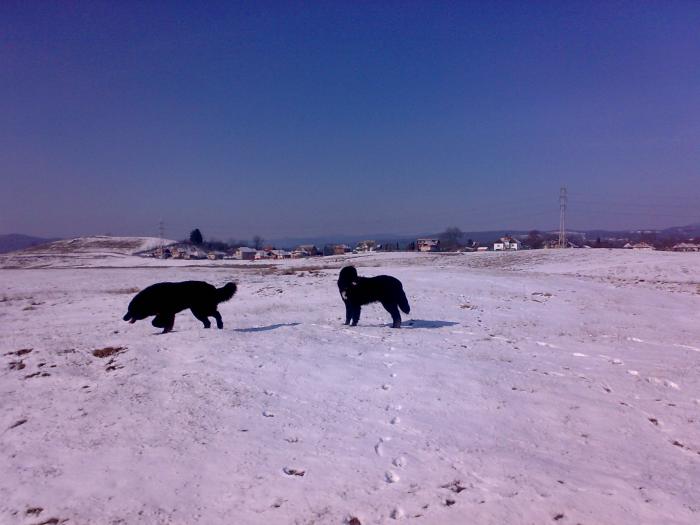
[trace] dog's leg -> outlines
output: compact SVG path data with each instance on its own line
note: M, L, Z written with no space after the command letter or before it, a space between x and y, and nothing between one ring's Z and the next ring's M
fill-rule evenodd
M207 315L201 310L197 308L191 308L191 311L194 316L203 323L205 329L206 328L210 328L211 324L209 320Z
M162 328L165 326L164 322L164 318L161 314L157 314L152 321L152 326L156 327L157 328Z
M392 328L401 328L401 316L399 312L398 305L394 303L389 303L383 302L382 305L390 314L392 318L393 323L392 324Z
M170 313L166 314L162 314L157 317L161 317L163 324L163 334L171 331L174 325L175 317L175 313Z
M218 330L219 329L223 329L223 323L221 315L217 310L213 310L215 311L210 315L215 318Z
M356 326L359 321L361 312L361 306L357 305L353 307L352 318L351 326Z
M345 325L349 325L352 319L352 307L350 303L346 300L344 300L345 307L346 311L346 314Z

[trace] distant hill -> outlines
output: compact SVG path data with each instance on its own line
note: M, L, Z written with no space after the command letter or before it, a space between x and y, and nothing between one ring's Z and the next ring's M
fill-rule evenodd
M169 245L176 241L162 239L150 237L124 237L102 236L93 236L59 240L46 244L25 248L22 253L34 255L53 255L86 254L97 255L101 254L114 255L131 255L155 248L161 244Z
M403 234L380 233L352 235L348 234L327 235L311 237L279 238L266 240L266 242L280 248L291 248L303 244L313 244L318 247L322 247L327 244L347 244L352 246L363 240L374 240L380 242L398 242L402 247L419 238L439 238L440 232L431 233ZM567 229L567 236L591 240L608 238L638 240L651 234L660 239L675 238L700 238L700 223L690 225L668 228L661 230L606 230L602 229L580 230ZM507 234L523 240L532 230L512 230L463 231L462 241L464 242L469 239L481 243L490 243ZM542 235L557 237L558 230L539 230Z
M58 240L57 238L44 238L36 237L20 234L7 234L3 235L0 235L0 253L5 253L20 250L27 248L52 242Z
M668 228L661 231L661 235L668 237L691 238L700 238L700 223L696 223L688 225L677 227Z
M153 249L162 244L169 245L175 241L149 237L127 237L93 236L59 240L0 255L0 268L40 268L93 267L102 265L131 266L135 260L143 264L145 260L131 256L141 252Z

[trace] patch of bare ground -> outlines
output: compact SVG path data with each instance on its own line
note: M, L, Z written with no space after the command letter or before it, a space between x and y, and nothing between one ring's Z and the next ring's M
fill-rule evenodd
M31 301L34 299L33 296L21 296L23 295L15 296L11 296L3 295L0 299L0 303L8 303L16 301Z
M116 357L128 349L125 347L106 347L99 349L93 350L92 354L96 357L103 359L105 358L109 358L105 365L105 371L110 372L123 368L123 366L118 364L116 360Z
M126 351L126 347L104 347L106 348L96 349L91 352L95 357L102 358L106 358Z
M11 355L19 357L20 356L25 355L32 352L33 349L20 349L20 350L8 352L3 355Z
M49 377L52 375L50 374L51 373L38 371L36 372L25 376L24 379L29 379L37 377Z
M113 294L132 294L137 293L141 290L137 287L131 287L127 288L121 288L109 290L106 291L106 293Z
M44 521L34 524L35 525L56 525L68 522L68 519L62 519L53 517Z

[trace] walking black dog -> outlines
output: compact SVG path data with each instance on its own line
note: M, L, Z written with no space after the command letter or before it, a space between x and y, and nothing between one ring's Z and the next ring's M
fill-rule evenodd
M214 317L219 329L223 329L223 322L220 314L217 309L219 303L227 301L233 297L237 290L237 286L234 282L217 289L212 285L202 281L187 281L183 282L164 282L151 285L140 292L132 299L123 320L133 323L151 316L155 316L152 322L153 327L163 328L163 333L170 332L173 327L176 313L189 308L194 316L203 323L204 328L210 328L211 324L208 317Z
M410 307L403 289L402 283L396 278L384 275L368 278L358 276L356 268L352 266L348 266L341 269L338 281L338 287L346 308L346 319L344 324L356 326L360 318L361 306L374 302L380 302L385 309L391 314L393 328L401 328L401 317L399 309L406 314L410 313Z

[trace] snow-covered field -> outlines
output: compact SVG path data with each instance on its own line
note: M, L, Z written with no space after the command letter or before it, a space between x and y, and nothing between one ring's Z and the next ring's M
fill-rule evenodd
M74 269L62 254L22 265L14 254L0 263L25 269L0 269L0 524L130 524L134 523L211 524L365 524L401 521L430 524L577 524L700 523L700 254L591 250L556 250L505 254L491 253L460 255L390 254L279 262L272 265L167 262L129 257L83 257ZM235 279L239 294L220 306L225 330L205 330L188 311L177 315L174 333L160 336L147 320L131 325L120 320L133 293L155 281L201 279L219 285ZM364 307L358 328L343 327L344 310L335 284L338 268L352 261L363 275L393 274L402 280L413 310L400 330L389 329L390 316L379 306Z

